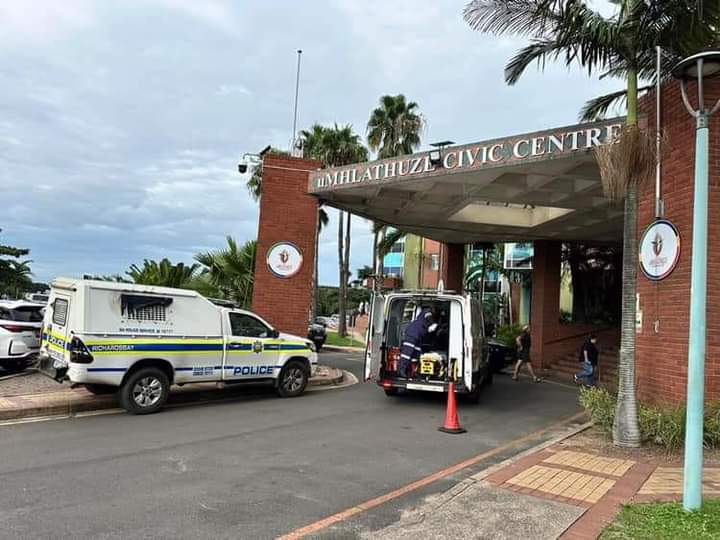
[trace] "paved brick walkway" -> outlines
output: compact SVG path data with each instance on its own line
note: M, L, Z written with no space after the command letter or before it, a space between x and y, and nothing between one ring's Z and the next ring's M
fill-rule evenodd
M564 540L595 539L614 518L624 504L631 502L669 501L679 500L682 492L682 467L658 467L653 464L604 456L591 452L582 452L565 450L558 447L551 447L520 460L488 477L487 481L498 487L523 494L573 505L585 509L578 519L559 537ZM720 468L706 468L704 474L704 490L707 497L720 496Z

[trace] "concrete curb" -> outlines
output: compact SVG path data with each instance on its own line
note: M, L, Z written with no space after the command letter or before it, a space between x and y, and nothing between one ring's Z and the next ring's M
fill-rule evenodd
M323 350L338 352L360 352L364 353L366 348L362 347L349 347L330 345L324 345L322 349Z
M97 396L82 388L68 388L52 392L4 397L0 397L0 420L11 420L26 419L38 417L71 416L78 413L119 408L118 401L115 395ZM198 383L181 387L173 386L169 406L175 405L219 402L230 397L229 393L223 396L224 390L218 389L216 383ZM327 366L318 366L318 370L327 372L311 379L308 388L329 389L336 387L351 386L345 383L348 378L342 370Z

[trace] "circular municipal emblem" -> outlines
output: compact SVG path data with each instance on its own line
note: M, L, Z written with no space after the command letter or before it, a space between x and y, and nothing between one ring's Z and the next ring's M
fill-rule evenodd
M302 253L298 247L291 243L287 242L281 242L272 246L268 252L267 257L267 264L270 271L276 276L282 278L288 278L294 276L300 269L302 265L303 259Z
M261 353L263 350L263 343L260 341L255 341L253 344L253 352L256 353Z
M679 259L680 251L680 237L676 228L669 220L657 220L646 229L641 241L639 258L641 270L648 279L657 281L666 278L674 269Z

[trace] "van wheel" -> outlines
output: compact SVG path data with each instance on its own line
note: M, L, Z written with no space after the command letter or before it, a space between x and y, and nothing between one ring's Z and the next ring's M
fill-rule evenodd
M302 363L298 361L289 361L282 369L279 376L277 390L279 395L284 398L291 397L296 397L303 393L308 383L309 375L307 367Z
M388 388L384 388L385 395L389 397L394 397L399 395L399 388L395 387L392 387Z
M158 411L164 406L169 394L170 384L167 376L162 370L152 367L138 369L139 370L131 374L120 389L120 402L123 408L133 414L150 414Z
M86 384L85 387L90 393L97 395L107 395L116 393L118 391L118 387L116 386L100 384Z

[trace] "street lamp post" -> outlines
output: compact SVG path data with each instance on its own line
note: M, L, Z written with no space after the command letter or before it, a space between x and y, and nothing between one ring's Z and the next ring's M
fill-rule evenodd
M684 471L683 506L688 512L700 509L702 501L703 439L704 405L704 368L706 349L706 314L708 183L709 155L709 119L720 107L720 100L710 109L705 107L704 80L720 74L720 51L704 51L683 60L673 69L673 77L680 79L683 103L692 116L696 118L696 140L691 281L688 362L687 402ZM688 97L687 86L690 81L697 82L697 109L693 108Z

